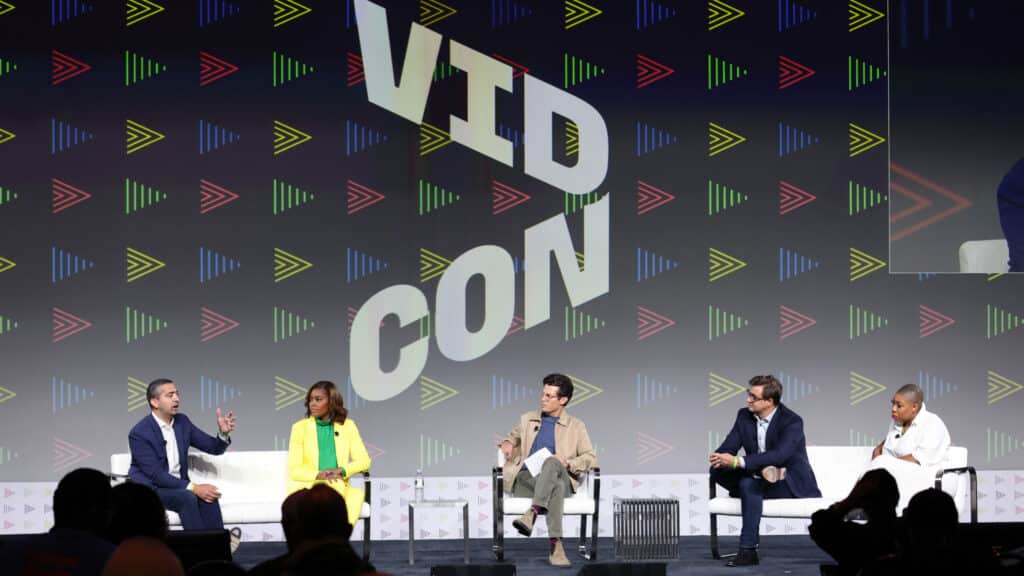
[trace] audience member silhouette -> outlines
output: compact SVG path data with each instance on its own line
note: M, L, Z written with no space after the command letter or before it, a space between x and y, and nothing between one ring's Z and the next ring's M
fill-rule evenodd
M188 576L243 576L247 573L244 568L233 562L222 560L212 560L198 563L188 571Z
M179 558L162 542L155 539L143 537L134 537L126 540L118 546L102 571L102 576L186 576Z
M49 532L32 536L16 544L6 546L0 556L0 563L4 574L42 576L56 575L71 576L99 575L115 548L103 538L110 519L111 503L110 477L94 469L80 468L70 472L59 481L53 496L54 526Z
M957 538L958 514L953 498L939 489L931 488L918 493L910 500L903 517L905 525L904 560L904 568L914 574L935 574L960 573L964 566L964 556L958 552Z
M142 536L162 540L166 540L168 529L166 511L156 492L151 488L142 484L131 482L125 482L112 488L112 516L106 534L109 541L116 545L131 537Z
M259 576L279 575L283 573L289 560L301 549L305 551L320 542L330 540L332 550L322 550L310 555L301 566L313 565L321 555L337 555L346 565L333 566L334 574L345 570L347 565L354 563L354 571L359 572L369 569L352 550L348 541L353 527L347 521L348 516L345 501L333 488L318 483L310 488L298 490L287 497L282 504L282 527L285 535L288 553L268 560L254 567L248 574ZM345 547L347 551L336 550ZM297 564L294 569L301 568Z
M313 540L299 546L286 561L282 572L282 576L321 576L328 573L334 576L354 576L368 572L361 559L352 548L347 539L327 538L329 539Z
M864 573L879 573L886 565L897 561L899 551L896 507L899 501L899 490L895 479L886 469L874 469L865 473L845 499L813 514L809 532L815 543L839 563L838 573L845 575ZM862 510L867 523L846 520L855 510Z

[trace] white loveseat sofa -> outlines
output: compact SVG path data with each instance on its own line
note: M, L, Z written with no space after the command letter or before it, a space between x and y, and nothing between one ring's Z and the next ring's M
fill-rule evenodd
M762 517L795 518L810 518L815 511L825 508L847 496L870 462L873 447L847 446L807 446L807 452L822 498L765 499ZM940 488L952 496L960 512L964 511L965 501L969 501L971 522L977 523L977 481L975 469L967 465L967 449L963 447L951 447L936 479L936 488ZM717 494L717 485L710 481L709 505L711 545L713 558L720 558L717 528L718 515L741 516L741 499Z
M223 454L216 456L190 450L188 457L189 475L194 483L210 483L216 485L222 494L220 504L225 524L279 523L281 519L281 504L287 495L286 489L287 473L287 451L241 451L229 450ZM370 516L371 486L368 473L364 473L364 488L367 496L359 517L363 523L363 556L368 559L370 551ZM112 454L110 459L111 473L119 477L127 475L131 462L130 453ZM167 515L170 526L180 526L180 519L176 513L168 510Z

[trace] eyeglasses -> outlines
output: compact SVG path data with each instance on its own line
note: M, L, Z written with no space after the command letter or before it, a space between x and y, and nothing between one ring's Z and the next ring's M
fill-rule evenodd
M760 401L765 399L762 397L755 396L752 392L748 392L747 397L748 401L755 402Z

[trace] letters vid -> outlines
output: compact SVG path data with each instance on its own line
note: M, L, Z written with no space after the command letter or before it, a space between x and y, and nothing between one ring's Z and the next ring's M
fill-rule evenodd
M571 194L585 195L604 182L608 160L608 138L606 125L597 110L583 100L527 74L524 78L525 173ZM501 342L513 320L516 288L512 256L497 245L481 245L464 252L448 266L437 285L435 299L435 334L439 351L453 361L471 361L489 352ZM534 327L550 318L550 253L554 255L572 306L577 306L609 292L609 194L584 208L584 237L585 269L580 271L564 214L559 214L524 230L525 290L525 330ZM443 36L412 22L399 82L395 85L386 10L368 0L354 0L368 101L420 125ZM412 385L421 374L428 359L428 336L401 347L397 367L386 373L380 367L380 325L385 316L396 315L402 328L430 314L425 294L413 285L396 285L380 290L362 305L352 323L350 342L351 381L355 391L366 400L379 401L394 397ZM450 64L466 72L468 89L466 120L450 115L450 138L497 161L513 167L513 144L495 133L495 88L513 93L513 69L506 64L449 39ZM573 121L579 128L578 162L571 167L552 160L552 115L556 113ZM476 274L485 278L484 321L480 329L472 333L466 329L466 286Z

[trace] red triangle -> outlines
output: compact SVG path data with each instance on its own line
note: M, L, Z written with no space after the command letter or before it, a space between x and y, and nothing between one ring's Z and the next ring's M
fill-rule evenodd
M51 211L55 214L87 200L93 196L87 192L53 177L51 189L52 195Z
M72 57L62 53L55 49L51 51L52 73L52 85L56 85L85 73L92 69L91 65L85 63Z
M200 201L200 214L205 214L231 202L239 198L239 195L227 189L206 180L200 180L200 190L201 194Z
M513 67L513 80L521 77L529 72L529 68L512 60L495 53L491 56Z
M643 88L674 73L673 69L642 54L637 54L637 89Z
M385 195L349 179L347 183L348 201L348 214L351 215L384 200Z
M495 180L492 183L492 214L496 215L508 210L525 202L531 199L530 195L502 183Z
M778 58L779 74L779 90L788 88L816 74L816 71L802 64L784 56L780 55Z
M238 67L226 61L206 52L200 51L200 86L205 86L234 73L238 71Z
M365 80L365 73L361 56L351 52L347 52L347 86L351 87Z
M655 209L675 199L674 195L649 184L643 181L637 181L637 214L642 215Z

